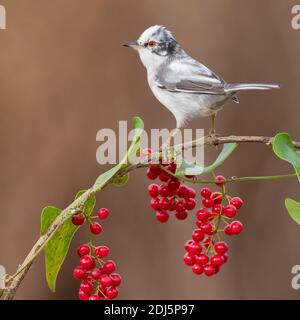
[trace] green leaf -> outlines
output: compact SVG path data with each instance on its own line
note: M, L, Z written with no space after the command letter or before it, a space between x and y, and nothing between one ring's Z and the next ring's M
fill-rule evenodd
M97 179L95 183L95 184L99 190L100 189L113 177L119 172L123 165L119 164L114 167L100 175Z
M49 241L44 250L45 252L46 277L49 288L54 292L55 290L56 281L58 274L68 252L71 241L75 233L79 228L79 227L73 225L70 217L63 225L59 227L55 233ZM49 206L43 209L41 217L41 235L45 234L48 229L61 212L61 210L57 208ZM84 213L87 215L91 215L96 203L96 198L94 194L84 203ZM86 190L80 190L76 195L75 199L79 198Z
M74 226L71 221L70 217L62 226L60 226L44 248L45 254L46 277L49 288L55 293L56 280L60 269L64 261L66 256L72 239L78 227ZM61 210L57 208L49 206L43 209L41 217L41 235L45 234L45 233L54 221L60 214Z
M296 150L292 142L292 140L289 134L287 133L278 133L275 137L273 142L272 143L273 150L274 152L279 158L292 164L297 174L297 176L300 183L300 152Z
M221 152L217 158L212 165L209 166L204 168L203 172L204 174L212 172L214 170L222 164L224 163L224 162L231 154L236 148L237 147L237 143L228 143L223 145L223 148Z
M98 177L95 183L95 184L99 190L100 189L110 180L123 168L127 166L128 162L132 157L136 155L140 148L140 137L142 133L144 128L144 124L141 118L137 117L133 117L133 123L135 130L134 129L134 134L131 145L130 146L125 156L119 164L102 174ZM125 183L129 179L124 178Z
M84 207L84 213L89 216L92 212L96 204L96 197L97 196L93 195L85 202ZM76 194L75 199L79 198L82 194L86 192L86 190L81 190Z
M122 176L114 178L113 182L116 186L120 187L126 184L129 179L129 173L125 174Z
M121 162L121 164L128 164L128 160L130 162L132 157L136 156L137 154L140 150L140 138L143 132L144 128L144 124L143 120L139 117L133 117L132 122L133 120L134 132L131 145L130 146L125 157L124 158Z
M182 159L182 163L181 163L180 167L177 168L176 173L177 176L194 175L199 175L203 173L204 167L199 165L195 162L189 162L184 159Z
M224 144L222 150L213 164L204 168L196 163L189 163L183 159L182 165L177 169L176 174L180 176L188 174L189 175L195 175L206 174L211 172L221 165L231 154L235 149L237 147L237 143L226 143L228 144Z
M285 205L288 212L291 217L296 223L300 225L300 203L292 199L288 198L286 199L285 200Z

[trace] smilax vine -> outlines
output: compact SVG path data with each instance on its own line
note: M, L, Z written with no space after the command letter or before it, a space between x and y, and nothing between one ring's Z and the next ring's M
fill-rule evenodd
M164 223L174 217L179 220L184 220L191 214L195 220L195 228L191 233L191 239L184 244L185 251L183 261L186 265L191 267L194 274L210 276L217 274L227 261L229 250L228 244L223 237L238 235L243 231L243 223L236 219L238 211L242 210L243 200L237 196L232 197L228 192L230 183L237 182L297 178L300 183L300 143L293 141L288 133L279 133L274 137L248 136L227 136L223 137L211 136L169 148L169 163L162 162L162 152L154 152L150 150L141 150L140 137L144 127L143 121L139 117L134 117L133 122L135 130L133 140L124 159L117 165L99 176L91 187L86 190L79 191L70 205L63 210L50 206L43 209L41 216L41 225L40 236L23 262L13 274L6 275L4 288L0 289L0 297L7 300L13 299L19 286L39 254L44 251L45 257L46 279L50 290L55 291L57 276L68 252L70 244L77 230L86 223L91 236L89 240L78 248L79 264L73 268L73 277L81 281L78 293L79 299L92 300L115 299L119 293L118 288L121 283L121 277L116 271L116 264L112 259L107 259L112 253L107 245L94 242L92 235L99 235L103 231L103 227L99 220L104 222L110 215L109 209L101 208L94 214L96 199L95 195L109 185L122 186L126 184L130 173L139 168L147 168L146 177L152 181L148 188L148 193L151 198L149 211L153 210L158 221ZM239 143L263 143L269 148L281 159L288 162L292 165L294 172L280 175L231 177L215 176L214 172L236 149ZM203 169L196 163L189 163L184 160L180 166L176 164L176 152L185 148L193 148L200 145L204 147L222 145L222 150L213 163ZM300 202L287 198L284 202L288 212L294 221L300 225ZM129 159L140 155L139 162L132 164ZM185 176L186 168L193 171L192 175ZM212 174L212 178L203 178L208 174ZM153 159L157 159L158 163L153 165ZM212 190L211 185L215 185L216 190ZM152 183L157 179L161 183ZM201 184L200 189L194 187Z

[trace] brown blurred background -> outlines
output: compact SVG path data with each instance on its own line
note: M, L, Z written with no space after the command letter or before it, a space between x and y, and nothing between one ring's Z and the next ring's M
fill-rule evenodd
M1 108L0 127L0 180L1 184L0 261L12 274L38 238L40 214L43 207L50 204L64 209L78 190L90 186L98 174L107 168L96 164L95 155L98 144L95 139L96 133L101 128L118 129L118 120L130 120L132 116L139 115L145 120L146 128L174 128L175 121L170 113L155 100L148 88L145 71L136 54L119 46L123 41L135 39L147 27L154 24L163 24L170 28L188 53L210 67L230 82L276 82L282 85L281 91L263 92L247 92L240 94L241 105L230 103L219 115L217 125L220 134L259 135L272 135L280 131L288 131L296 139L300 140L299 124L300 108L300 32L291 28L291 7L298 1L276 0L223 0L152 1L56 0L1 0L7 11L7 31L0 30L0 104ZM98 196L98 207L107 206L112 210L111 218L104 225L105 231L98 241L111 246L112 256L118 263L118 269L123 277L120 299L260 299L299 298L300 292L291 288L291 267L300 263L300 229L289 217L284 207L284 198L288 196L300 200L300 187L296 180L233 184L229 191L244 198L246 203L239 217L245 224L245 232L238 238L230 239L231 249L229 262L215 278L196 277L182 262L184 242L189 238L194 225L192 217L183 222L173 220L164 225L157 223L148 205L146 172L133 172L126 188L109 187ZM78 263L75 248L86 239L86 230L81 230L73 240L72 246L58 279L56 295L49 292L45 280L43 255L39 257L19 289L16 299L76 299L78 284L72 277L72 268ZM268 148L262 145L241 145L227 163L216 172L229 176L262 175L292 172L292 167L276 158ZM211 120L202 118L189 126L208 129ZM213 160L213 154L206 157L206 164Z

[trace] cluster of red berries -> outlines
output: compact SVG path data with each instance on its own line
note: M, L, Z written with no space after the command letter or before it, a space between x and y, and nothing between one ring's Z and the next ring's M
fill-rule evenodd
M116 267L116 263L112 260L104 260L109 255L110 249L106 246L94 246L91 241L89 244L83 244L78 247L77 252L80 257L80 265L74 268L73 273L74 278L81 280L81 282L78 293L79 300L110 300L116 298L119 292L117 287L121 284L121 276L117 273L115 273ZM73 224L80 225L84 222L86 218L89 220L90 232L94 234L98 234L102 232L103 228L98 222L91 222L91 219L96 217L86 217L82 214L77 213L72 220ZM108 209L103 208L98 211L97 218L98 216L102 221L108 217L109 213Z
M97 235L98 234L100 234L103 230L103 228L101 224L97 222L92 222L91 219L87 219L89 220L89 224L90 232ZM85 222L86 218L82 212L80 212L73 215L72 219L72 223L77 226L79 226L83 224ZM103 220L107 218L109 214L109 213L108 209L104 208L103 208L99 210L97 215L100 220Z
M211 276L218 273L221 266L225 264L228 259L228 244L224 241L220 241L220 236L223 231L227 235L237 235L241 233L243 229L243 226L241 222L236 220L232 222L232 220L236 215L238 210L242 207L243 203L242 199L238 197L231 197L225 193L225 189L222 182L216 185L222 187L222 192L213 192L208 188L201 189L202 203L203 207L196 212L196 223L197 229L194 230L192 234L192 239L187 241L185 245L186 254L184 256L185 265L192 266L192 270L195 274L199 275L203 273L208 276ZM221 181L226 179L219 175L216 179Z
M216 180L220 181L215 184L223 190L214 192L209 188L203 188L200 192L202 199L202 207L196 213L196 224L197 228L192 232L192 239L187 241L185 245L186 254L184 256L184 261L186 265L191 266L194 273L198 275L203 274L210 276L217 274L221 266L225 264L228 259L228 244L220 239L220 235L223 231L226 235L237 235L241 233L243 229L242 223L236 220L232 221L243 204L242 198L236 197L230 197L225 191L225 178L217 175ZM164 222L168 221L171 212L174 211L177 219L182 220L188 217L188 211L193 210L196 206L196 193L194 189L182 184L180 180L167 172L164 169L174 174L177 167L173 162L168 164L152 165L147 169L147 177L151 180L159 179L163 184L157 184L153 183L148 186L148 193L151 197L150 207L156 212L157 221ZM194 178L190 176L187 178Z
M196 198L196 193L194 189L182 184L180 180L177 178L164 171L162 167L158 165L152 165L148 168L147 177L151 180L159 179L163 184L150 184L148 187L148 193L151 197L150 206L156 213L156 219L163 223L169 220L170 212L174 212L177 219L182 220L186 219L188 215L188 212L194 209L196 205L195 196ZM169 171L175 174L177 166L173 161L172 163L163 165L161 165Z

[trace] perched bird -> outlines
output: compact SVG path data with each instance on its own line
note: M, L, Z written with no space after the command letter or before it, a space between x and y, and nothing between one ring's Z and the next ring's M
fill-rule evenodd
M215 73L208 68L191 57L183 50L170 31L165 26L155 25L145 30L138 39L137 41L124 43L123 46L135 49L138 53L142 62L147 70L147 76L149 85L155 97L175 116L177 124L177 130L182 128L188 121L200 117L212 116L212 122L211 134L215 134L215 117L218 111L221 110L226 101L231 99L238 104L237 92L245 90L263 90L280 88L275 84L253 83L244 84L232 83L227 83Z

